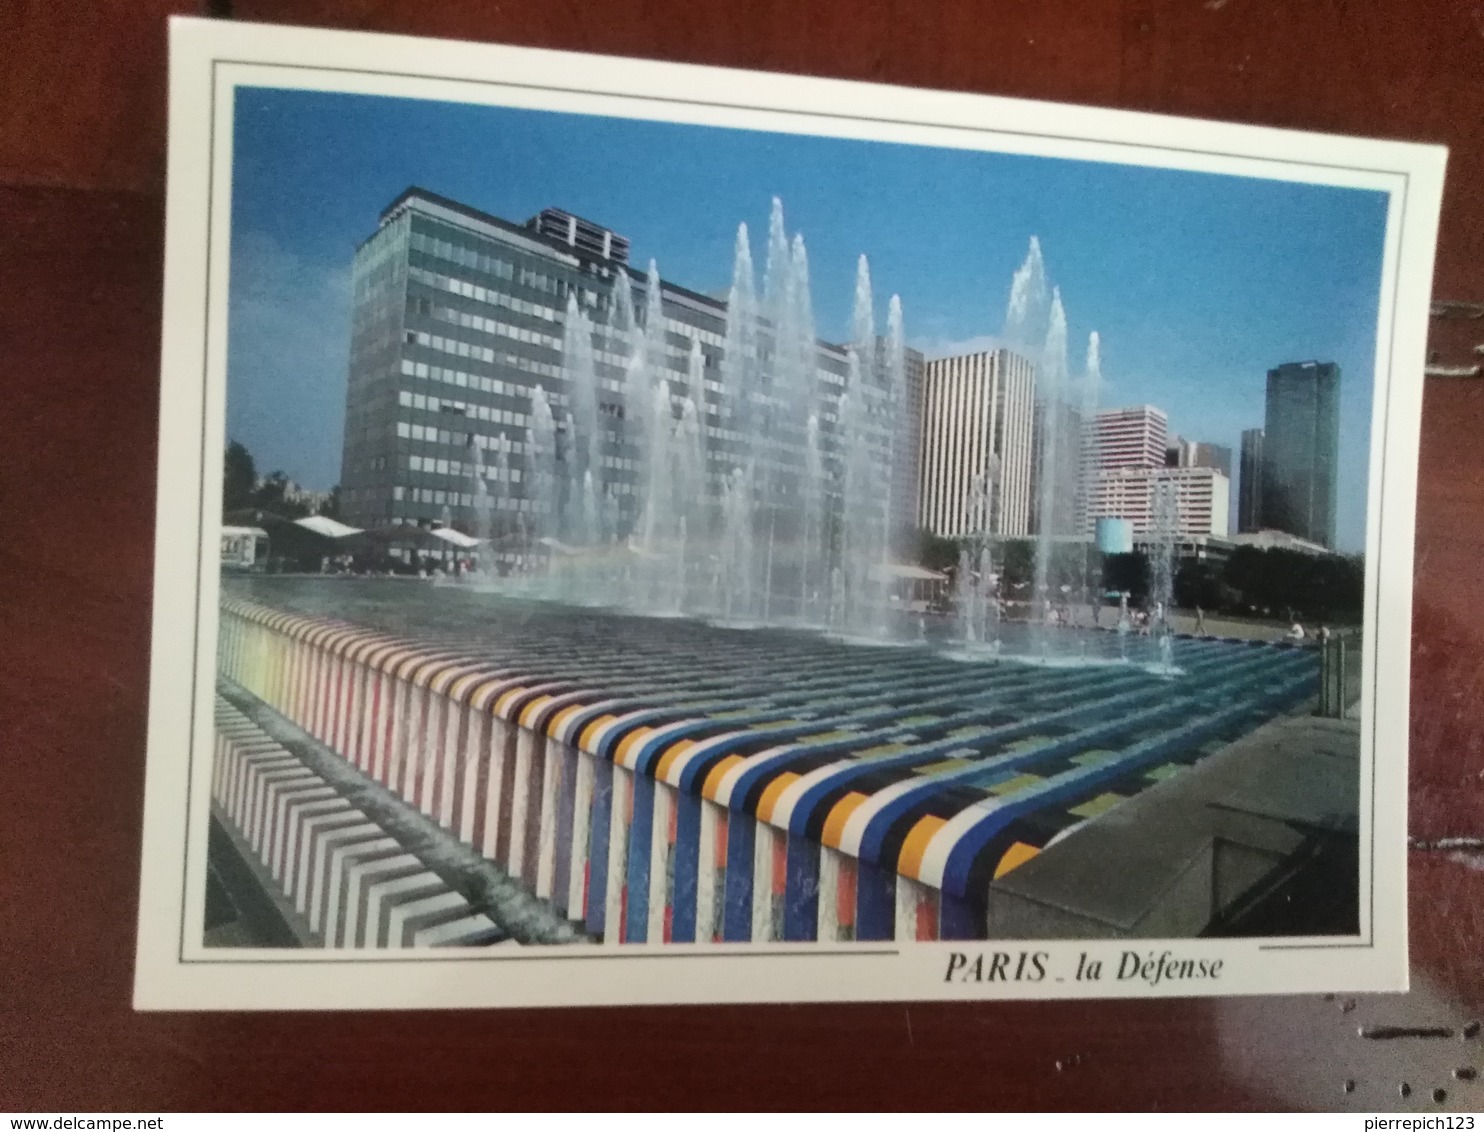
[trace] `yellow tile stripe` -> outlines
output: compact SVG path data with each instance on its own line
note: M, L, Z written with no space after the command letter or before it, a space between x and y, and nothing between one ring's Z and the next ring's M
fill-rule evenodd
M1026 843L1016 841L1001 858L996 867L994 878L998 879L1029 861L1040 853L1039 849Z
M763 821L772 821L773 812L782 794L789 784L798 780L800 775L792 771L782 773L769 783L762 793L758 804L757 817Z
M537 715L543 707L551 702L555 698L550 695L541 695L525 706L521 712L519 722L522 727L531 727Z
M866 795L855 791L848 793L832 807L825 821L822 834L822 842L832 848L840 848L846 823L851 814L868 800Z
M918 820L908 832L899 855L897 868L899 872L914 879L920 879L920 871L923 857L930 841L937 831L947 824L945 819L934 815L925 815Z

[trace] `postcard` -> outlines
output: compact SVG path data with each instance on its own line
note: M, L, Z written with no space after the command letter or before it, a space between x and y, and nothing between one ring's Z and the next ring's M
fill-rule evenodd
M1405 813L1412 540L1425 334L1445 153L1439 148L967 95L494 46L183 19L173 22L156 582L136 997L140 1009L305 1009L1214 995L1406 989Z

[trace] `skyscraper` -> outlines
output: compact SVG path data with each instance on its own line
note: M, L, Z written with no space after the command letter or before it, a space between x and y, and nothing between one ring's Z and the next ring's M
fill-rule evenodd
M923 377L919 525L943 537L954 537L972 532L976 519L972 494L977 476L988 474L993 482L990 527L995 534L1021 536L1029 533L1033 476L1032 443L1035 380L1032 362L1004 349L928 361Z
M1268 373L1261 481L1262 527L1281 530L1332 549L1335 545L1337 477L1338 473L1340 369L1335 363L1310 362L1282 364Z
M1166 466L1168 420L1164 411L1154 406L1144 405L1135 407L1099 411L1093 421L1087 457L1094 473L1130 468L1153 468Z
M516 525L534 512L527 476L536 388L541 386L562 430L573 414L573 389L564 368L566 306L572 301L594 324L591 344L604 437L594 459L611 506L629 515L635 476L623 414L625 358L609 327L618 299L632 311L645 312L647 278L628 265L629 240L589 221L549 208L522 226L414 187L400 194L380 215L377 230L358 248L353 265L352 327L342 470L342 511L346 521L362 527L434 523L446 516L462 526L473 522L477 478L488 481L497 523ZM727 304L661 279L662 355L674 401L682 388L694 399L702 427L708 494L719 494L730 461L728 423L723 417ZM818 425L827 469L836 469L839 405L849 366L845 347L817 342ZM768 468L795 468L803 462L804 419L780 421ZM866 389L869 442L883 460L892 443L886 394L873 386ZM902 447L914 444L909 411ZM903 499L909 522L916 496ZM914 375L914 354L908 352L908 380ZM918 461L913 451L903 461L910 470Z
M1166 459L1167 467L1205 467L1217 470L1230 480L1232 453L1231 448L1207 442L1188 441L1180 437L1172 437L1169 442Z
M1238 532L1249 533L1260 530L1262 526L1262 481L1264 434L1263 429L1248 429L1241 433L1241 445L1238 515Z

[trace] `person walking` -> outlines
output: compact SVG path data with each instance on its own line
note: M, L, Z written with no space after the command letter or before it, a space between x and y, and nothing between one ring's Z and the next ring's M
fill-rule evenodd
M1202 608L1198 605L1195 608L1195 626L1194 631L1195 635L1200 636L1206 635L1206 629L1204 615Z

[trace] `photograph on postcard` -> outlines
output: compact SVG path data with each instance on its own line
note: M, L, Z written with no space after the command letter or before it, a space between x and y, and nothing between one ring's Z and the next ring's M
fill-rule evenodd
M208 940L324 946L1350 934L1358 933L1359 644L1372 370L1387 198L1376 192L1078 162L316 92L237 90L217 754ZM249 914L263 888L286 923Z
M1101 941L1121 981L1201 980L1208 961L1158 955L1169 942L1371 946L1377 918L1405 921L1402 888L1371 840L1393 817L1406 749L1376 755L1374 728L1382 447L1392 386L1403 176L1159 150L1152 118L1142 149L1071 140L942 144L788 126L776 112L719 124L675 107L420 90L413 79L273 81L271 68L214 82L210 235L219 321L220 397L204 399L201 640L210 643L194 710L211 749L190 755L199 843L189 848L182 948L220 960L272 951L375 958L716 949L935 945L929 996L957 982L1084 978L1034 941ZM1401 417L1391 449L1415 456L1415 422ZM1397 587L1410 588L1410 525L1404 531Z

